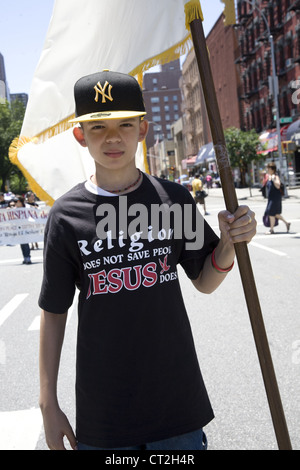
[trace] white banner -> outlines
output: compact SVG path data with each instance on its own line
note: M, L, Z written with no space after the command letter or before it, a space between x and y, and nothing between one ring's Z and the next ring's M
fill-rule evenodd
M75 142L72 132L73 125L67 122L74 116L75 109L74 96L74 84L81 77L104 69L131 74L141 79L142 73L155 65L162 64L177 59L189 51L192 46L190 32L187 26L193 19L203 17L199 0L89 0L85 3L80 0L56 0L43 50L34 75L20 139L16 139L11 146L9 155L12 162L18 165L25 176L32 190L42 200L51 206L57 198L78 183L89 178L94 171L94 162L88 151ZM137 167L148 173L145 147L140 143L136 159Z
M1 209L0 212L0 245L13 245L30 243L43 241L44 237L44 230L50 208L39 209L34 207L30 208L24 207L25 208Z

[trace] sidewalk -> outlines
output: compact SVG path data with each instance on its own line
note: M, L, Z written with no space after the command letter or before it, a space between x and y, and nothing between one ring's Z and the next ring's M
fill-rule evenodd
M238 200L252 200L258 198L263 201L265 200L262 195L258 188L251 188L251 194L250 192L250 188L236 188L236 192ZM295 199L300 201L300 187L288 188L287 187L288 199L295 200ZM223 198L223 193L222 188L212 188L208 190L205 188L208 193L209 197L218 198Z

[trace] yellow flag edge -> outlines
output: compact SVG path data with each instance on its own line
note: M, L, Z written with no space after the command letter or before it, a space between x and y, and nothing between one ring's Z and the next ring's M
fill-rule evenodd
M39 141L40 143L67 130L72 126L68 121L74 116L72 115L40 133L36 136L32 138L21 136L14 139L9 148L9 160L21 170L27 180L32 191L42 200L46 201L49 206L54 205L54 200L36 181L20 162L18 158L18 153L23 146L30 142ZM192 45L191 36L189 32L184 39L167 50L153 57L146 60L130 72L129 75L136 76L142 88L143 73L154 66L167 63L177 59L189 51ZM201 19L203 22L203 14L199 0L190 0L185 6L185 24L188 31L191 22L196 19ZM147 150L145 140L143 142L144 164L146 172L150 174L147 158Z
M55 200L45 191L43 189L35 180L31 175L21 163L18 158L18 153L21 148L25 145L33 141L33 140L26 137L21 137L21 136L14 139L10 146L9 151L9 157L10 161L18 167L22 172L26 179L31 189L41 200L45 201L47 205L52 206Z

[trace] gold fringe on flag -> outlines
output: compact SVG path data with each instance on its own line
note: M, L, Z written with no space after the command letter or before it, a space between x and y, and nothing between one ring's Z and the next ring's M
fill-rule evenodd
M197 19L201 19L203 21L204 19L200 2L199 0L190 0L189 2L185 4L185 13L186 21L185 25L187 30L190 30L190 24L193 20Z

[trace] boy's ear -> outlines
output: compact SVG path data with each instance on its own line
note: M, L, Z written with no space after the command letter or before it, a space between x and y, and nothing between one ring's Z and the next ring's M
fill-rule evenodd
M139 142L142 142L146 137L148 132L149 124L147 120L142 120L140 123L140 127Z
M73 132L73 134L77 142L83 147L87 147L87 145L84 136L83 129L80 127L74 127Z

